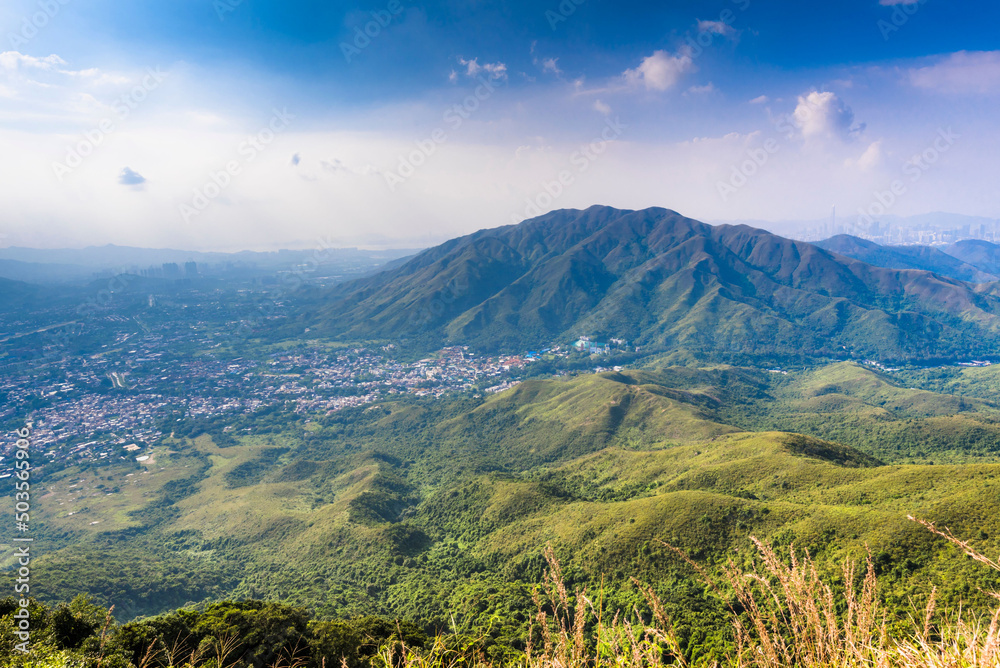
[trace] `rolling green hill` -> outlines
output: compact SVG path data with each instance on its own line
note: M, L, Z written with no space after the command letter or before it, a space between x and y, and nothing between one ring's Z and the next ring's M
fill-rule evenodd
M692 653L705 655L726 646L725 607L662 542L680 548L710 569L749 547L749 535L805 548L825 562L872 549L890 607L902 617L931 583L939 586L943 601L981 601L980 588L998 583L905 518L910 513L946 524L988 551L1000 546L1000 463L994 405L987 400L909 388L878 372L845 363L781 374L736 367L668 368L528 381L495 396L393 401L315 417L289 414L239 418L218 443L194 422L181 425L139 467L114 465L38 473L39 540L49 547L34 567L40 596L52 602L88 592L123 618L165 611L192 602L251 597L306 606L323 618L395 614L430 627L476 629L506 643L523 637L532 605L529 590L542 574L544 545L554 545L571 586L604 586L608 607L628 607L637 595L630 576L656 584ZM936 465L905 465L914 457L895 448L898 439L915 433ZM982 429L978 439L963 441L959 424Z
M992 379L980 369L946 372L966 381L945 384L920 377L934 372L909 373L905 378L892 378L875 370L851 363L841 363L786 374L768 374L767 394L739 402L731 402L719 412L720 419L747 429L794 431L830 439L869 453L885 461L903 463L964 463L997 461L1000 456L1000 412L981 387ZM927 390L900 384L902 382L917 384Z
M560 210L518 225L477 232L426 251L397 268L332 288L303 311L298 323L330 336L350 340L404 340L431 348L448 341L469 344L481 349L521 351L551 342L566 342L582 334L624 338L648 352L672 355L671 360L812 360L816 358L949 359L987 354L1000 342L1000 298L989 284L979 287L923 271L882 268L745 226L709 226L664 209L629 211L594 206L586 211Z

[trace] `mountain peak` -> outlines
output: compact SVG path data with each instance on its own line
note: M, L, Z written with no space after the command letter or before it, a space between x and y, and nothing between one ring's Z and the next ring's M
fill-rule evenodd
M521 351L548 344L568 343L580 333L621 340L672 356L704 359L791 358L862 356L890 361L988 350L991 341L1000 343L1000 298L972 290L972 286L927 272L879 267L748 226L708 225L661 207L630 211L595 205L584 210L562 209L515 225L478 232L424 251L398 268L332 288L306 326L343 339L404 338L434 347L451 341L487 350ZM861 250L873 251L863 239L843 238Z

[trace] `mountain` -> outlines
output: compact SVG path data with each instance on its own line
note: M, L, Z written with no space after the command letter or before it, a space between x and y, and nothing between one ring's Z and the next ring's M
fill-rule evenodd
M73 295L71 291L34 285L24 282L0 277L0 312L15 311L25 314L43 309L57 303L61 303Z
M1000 274L1000 246L984 240L963 240L950 245L943 249L946 253L985 272Z
M883 246L873 242L849 235L842 234L814 243L818 247L877 266L893 269L913 269L930 271L946 277L973 283L982 283L1000 280L998 276L962 260L959 256L929 246ZM1000 263L996 269L1000 272Z
M1000 342L1000 298L987 284L979 287L924 271L883 268L746 226L708 225L660 208L632 211L595 206L585 210L559 210L517 225L479 231L425 251L395 269L339 285L317 295L300 316L297 324L342 340L405 340L429 347L450 342L468 344L484 350L520 351L551 343L566 344L581 335L623 338L649 352L661 352L677 359L811 359L817 357L871 357L887 360L924 359L991 354Z

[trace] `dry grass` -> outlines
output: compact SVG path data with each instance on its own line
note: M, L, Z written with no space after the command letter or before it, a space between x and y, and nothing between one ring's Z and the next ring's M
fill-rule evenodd
M153 641L135 668L154 668L165 665L171 668L243 668L248 665L238 657L241 644L239 638L231 635L224 635L196 646L191 646L189 642L190 638L178 638L169 646L157 639ZM257 668L302 668L309 663L299 647L292 650L285 650L271 663L250 664ZM99 658L96 667L102 668L103 658Z
M663 665L685 665L679 654L679 647L659 599L651 589L639 585L653 613L649 622L644 621L637 610L628 615L617 612L607 618L599 592L595 600L583 589L570 594L566 587L559 562L550 546L544 553L549 567L538 590L534 594L537 612L531 624L526 651L520 660L505 664L502 668L578 668L604 666L619 668L640 668ZM449 648L443 637L437 637L431 647L425 649L402 646L384 647L373 661L374 668L501 668L498 664L488 659L482 648L482 642L474 640L459 648Z
M960 613L940 620L933 592L919 620L915 618L911 635L901 640L888 637L886 615L880 605L875 572L870 554L861 565L851 562L843 565L839 584L822 577L810 554L800 555L791 547L786 558L754 537L757 555L753 567L741 570L731 561L725 570L724 588L733 595L732 621L737 650L725 663L742 668L855 668L1000 668L1000 607L988 615L969 618ZM537 599L542 642L536 653L529 650L522 664L528 668L685 666L669 621L654 591L637 583L654 615L646 624L636 610L627 616L617 612L608 623L603 610L588 599L585 592L577 592L574 605L563 584L559 565L550 548L545 554L550 566ZM972 558L1000 572L1000 564L982 555L966 542L928 522L920 521L927 529L949 541ZM699 568L699 573L721 595L721 587ZM588 614L594 618L594 629L587 641Z
M847 563L843 569L843 587L839 598L846 602L846 612L837 614L838 597L833 588L820 577L815 564L808 553L799 559L793 547L787 564L774 550L753 538L758 551L760 564L747 573L738 569L731 562L726 570L726 578L745 614L733 614L733 622L737 645L735 664L767 668L790 666L879 665L878 649L886 645L886 634L877 596L874 569L869 556L864 574L858 583L855 563Z
M580 590L571 598L565 586L560 566L552 548L548 547L543 553L549 565L540 590L535 593L537 613L532 625L524 662L530 668L570 668L580 666L604 665L631 668L661 664L671 656L671 663L683 664L679 647L661 603L652 589L637 583L653 613L647 623L636 609L630 616L617 611L609 619L603 607L603 597L599 595L596 605L585 590ZM594 629L587 633L590 624Z
M759 562L751 571L739 570L731 562L726 572L727 580L743 610L741 615L734 610L733 623L737 641L737 653L732 659L733 665L757 668L799 667L808 668L853 667L902 668L1000 668L1000 607L990 614L969 618L959 613L934 623L938 615L933 591L920 620L914 620L913 632L905 639L889 639L886 629L885 616L880 606L874 569L870 556L866 560L863 574L857 573L857 564L849 563L843 567L843 582L839 591L821 577L808 552L800 559L792 548L786 562L770 548L754 538ZM940 530L932 523L912 518L934 533L946 539L974 559L998 571L1000 564L984 556L967 543L955 537L948 529ZM843 612L838 615L838 603Z

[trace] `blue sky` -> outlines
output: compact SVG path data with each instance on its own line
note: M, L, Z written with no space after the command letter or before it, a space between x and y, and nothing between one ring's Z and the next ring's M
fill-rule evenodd
M702 220L822 218L835 206L848 217L871 211L904 216L938 210L1000 218L995 189L1000 141L995 109L1000 97L999 7L996 3L888 0L815 3L733 0L650 3L571 0L544 2L275 2L259 0L135 0L12 0L0 8L0 207L0 243L42 246L112 243L199 248L262 248L292 244L423 244L552 209L601 203L624 207L665 206Z

